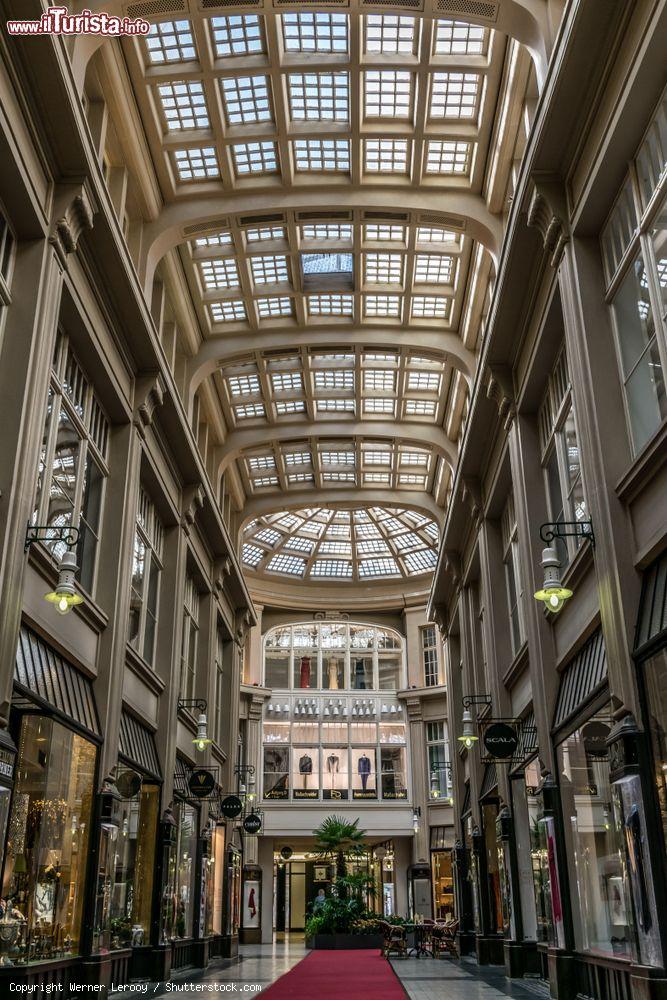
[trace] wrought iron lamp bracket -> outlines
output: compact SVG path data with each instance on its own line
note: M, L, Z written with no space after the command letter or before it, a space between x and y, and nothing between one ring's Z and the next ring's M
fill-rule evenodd
M62 527L46 525L33 525L29 523L27 527L24 545L24 551L28 550L31 544L38 542L59 541L65 544L69 549L77 544L79 537L79 529L71 526Z
M572 522L567 521L557 522L546 522L540 526L540 537L543 542L548 545L557 538L570 537L578 537L590 541L592 546L595 547L595 538L591 519Z
M205 713L207 710L207 701L204 699L178 699L177 706L177 711L188 709L198 709L201 713Z

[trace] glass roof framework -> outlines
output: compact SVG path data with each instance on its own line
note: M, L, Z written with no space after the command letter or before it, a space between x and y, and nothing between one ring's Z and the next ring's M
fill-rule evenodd
M439 534L437 525L425 515L408 509L377 506L340 510L318 507L282 511L257 518L245 527L243 538L242 559L245 571L318 583L325 582L363 583L375 580L404 580L423 576L433 571L436 563Z
M479 316L489 275L488 255L469 233L466 219L403 206L400 189L481 194L489 163L507 42L489 27L404 13L370 13L354 0L346 10L294 10L212 14L202 5L188 2L186 12L156 22L148 37L121 41L165 204L218 204L213 217L184 228L179 252L203 340L220 345L219 366L211 377L228 436L257 430L265 444L241 444L229 468L248 502L274 496L276 511L295 492L329 494L335 507L337 491L359 490L360 518L365 490L411 492L417 508L431 512L444 508L452 471L431 430L456 443L466 411L467 379L446 353L433 350L433 335L446 330L464 337L471 359L479 341ZM246 566L254 571L305 579L370 579L371 563L362 572L358 556L377 557L376 577L399 580L431 571L430 556L399 550L352 553L350 576L331 540L298 576L287 548ZM233 196L261 199L262 210L228 211L225 200ZM254 333L271 335L277 350L253 349ZM326 349L313 347L307 338L310 330L326 334ZM346 191L366 187L369 199L346 200ZM268 540L253 535L245 544L264 552ZM419 350L421 331L428 331L430 349ZM278 532L270 513L262 518L267 531ZM396 437L386 431L395 422Z

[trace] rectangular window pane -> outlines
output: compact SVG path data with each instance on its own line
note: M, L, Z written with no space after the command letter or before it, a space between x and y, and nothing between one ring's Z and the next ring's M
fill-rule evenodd
M401 747L381 747L380 752L381 782L382 798L389 800L407 799L407 790L405 748Z

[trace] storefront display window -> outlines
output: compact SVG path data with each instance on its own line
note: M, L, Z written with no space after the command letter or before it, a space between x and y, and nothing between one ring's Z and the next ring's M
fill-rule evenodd
M375 747L366 749L352 749L352 799L377 799L376 754Z
M263 786L265 799L287 799L289 795L289 752L288 748L264 747L264 781Z
M323 723L321 727L321 742L328 744L334 743L341 744L347 744L348 740L348 727L346 722L338 723Z
M348 800L349 773L348 768L348 749L342 748L327 748L323 755L323 799L328 800Z
M605 739L611 729L611 708L607 708L580 727L557 748L566 837L571 869L571 881L577 890L571 894L576 927L581 949L597 954L631 958L631 905L627 891L622 832L616 825L613 812L609 762Z
M643 673L652 747L657 796L665 841L667 845L667 685L665 681L667 674L667 650L663 649L643 665Z
M306 689L316 689L318 686L318 656L317 649L295 649L294 658L294 665L293 688L301 690Z
M467 876L471 891L473 911L473 920L475 933L479 933L481 929L479 899L479 868L477 855L473 849L473 845L472 832L473 828L472 817L468 816L464 823L464 842L468 863L468 867Z
M529 762L525 770L523 784L528 816L531 865L536 914L536 935L537 941L555 943L547 836L547 830L544 817L542 796L537 794L541 779L538 760Z
M315 748L292 748L292 795L294 799L319 799L319 750Z
M267 648L265 656L265 682L267 687L279 689L286 689L289 685L289 674L290 654L288 651L272 649Z
M405 752L404 747L382 747L380 751L381 781L381 788L382 798L390 800L407 799L407 792Z
M237 935L240 927L241 883L241 859L238 850L230 848L227 853L227 926L226 931L228 935Z
M378 686L380 690L397 690L400 686L401 662L399 655L391 655L381 654L378 658Z
M6 857L2 893L3 931L0 941L3 964L23 964L77 955L80 948L86 870L95 782L96 746L54 720L37 714L24 716L21 723L16 783L8 829Z
M207 915L206 922L206 931L208 935L221 935L223 931L223 911L224 901L223 897L224 883L225 848L225 827L221 825L215 827L212 837L210 850L207 891L206 896Z
M326 655L323 657L322 674L322 688L330 690L336 690L344 688L344 660L342 656L338 655Z
M101 835L93 942L93 952L103 952L121 948L141 946L149 941L152 900L154 857L160 791L157 785L145 783L133 797L122 800L119 827L103 829Z
M197 840L198 834L198 811L185 802L177 802L174 809L177 820L177 838L175 884L175 911L174 934L176 938L191 937L193 932L193 918Z
M482 804L482 815L485 851L486 852L487 886L489 904L490 930L495 933L503 930L503 919L501 887L501 874L499 866L499 841L497 840L496 823L498 812L498 806L496 802Z
M438 920L451 920L455 917L453 877L451 851L431 851L433 896L434 900L434 917Z

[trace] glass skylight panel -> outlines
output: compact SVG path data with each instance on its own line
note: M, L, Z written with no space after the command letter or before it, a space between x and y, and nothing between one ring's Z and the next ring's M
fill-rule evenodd
M396 54L413 54L415 47L415 19L411 17L392 15L366 15L365 22L366 53Z
M337 121L347 122L349 114L349 83L347 71L337 71L336 72L294 73L289 75L288 80L290 115L293 121Z
M316 390L324 390L328 391L332 390L341 391L354 389L354 371L346 369L332 369L328 370L316 370L314 373L314 382Z
M274 392L303 392L303 378L301 372L275 372L271 374L272 387Z
M202 248L227 245L231 245L233 241L231 233L226 231L221 231L221 232L197 238L194 242L196 248Z
M438 20L436 24L435 53L439 55L484 55L486 48L486 31L483 27L465 22L450 20Z
M285 401L276 401L275 405L278 415L283 415L301 413L305 413L305 402L301 400L287 400Z
M332 275L349 274L353 273L354 261L353 254L349 252L320 252L316 253L301 253L301 259L304 275Z
M309 554L313 552L314 545L311 540L297 536L292 536L285 544L284 548Z
M217 57L223 57L259 53L264 52L264 42L261 19L256 15L247 15L243 16L222 16L210 18L210 23L215 53Z
M357 537L370 538L380 538L380 532L376 525L372 524L358 524L355 529Z
M260 403L249 403L233 407L237 419L247 419L265 417L265 412L264 405Z
M399 567L394 559L389 557L365 559L359 562L359 576L363 578L383 576L396 576L400 575Z
M364 314L368 317L399 317L401 313L401 296L395 295L364 295Z
M364 352L363 359L364 364L375 362L386 362L394 365L398 363L398 354L394 352L388 352Z
M219 167L215 148L211 146L174 150L173 155L179 178L182 181L211 179L219 177Z
M292 142L297 171L348 171L350 167L350 150L349 141L345 139L305 139Z
M435 227L427 227L419 226L417 233L417 243L435 243L454 242L458 243L460 240L460 234L443 228Z
M341 294L337 293L326 293L317 295L311 295L307 297L308 311L310 315L318 316L327 316L331 315L350 316L353 314L353 299L352 295Z
M235 288L239 286L239 277L235 257L199 261L199 267L206 289L214 289Z
M367 118L374 118L405 119L410 117L412 104L412 72L401 70L367 70L364 75L365 107L365 114Z
M396 224L382 223L378 224L365 224L364 229L364 240L369 242L376 241L390 241L405 242L405 226Z
M426 477L413 473L401 473L399 476L399 485L407 485L418 486L421 488L425 488L426 482Z
M271 240L280 240L285 239L285 230L283 226L275 226L269 225L256 228L247 229L245 233L248 242L255 242Z
M354 400L348 399L318 399L316 402L316 408L318 412L354 412L355 408L355 404Z
M363 380L364 390L373 391L383 391L394 392L396 384L396 372L391 370L369 369L364 371L363 376Z
M276 519L276 524L287 529L294 529L298 527L303 523L303 519L298 517L295 515L285 512Z
M246 319L246 312L245 305L243 300L226 300L212 303L209 306L213 322L224 322L241 321Z
M202 83L198 81L181 81L161 84L158 88L164 118L169 130L174 131L209 127L209 118Z
M255 568L259 563L265 553L263 549L258 546L253 545L249 543L244 543L242 551L242 558L245 565Z
M429 462L429 453L409 451L403 451L400 455L400 462L401 466L428 466Z
M454 260L450 255L436 254L416 254L414 282L427 283L449 284L453 281L454 265Z
M273 172L277 170L277 155L276 144L269 140L255 142L235 144L232 148L236 172L240 176L252 173Z
M405 399L405 411L407 415L426 416L434 417L436 410L436 404L434 401L410 399Z
M351 545L349 542L331 541L323 541L320 545L318 552L318 554L325 555L340 555L350 557L352 553Z
M279 480L277 476L264 475L264 476L257 477L252 480L252 484L253 488L257 488L268 487L278 485Z
M379 450L368 450L364 449L363 454L363 459L366 464L373 465L380 465L382 466L391 464L391 452Z
M275 468L275 459L273 455L267 455L263 456L252 456L246 459L249 469L253 472L259 471L274 470Z
M150 61L154 64L160 64L194 60L197 58L193 38L191 26L189 20L178 20L176 21L165 21L152 24L146 39L146 44Z
M266 527L256 534L256 539L262 541L271 546L274 546L283 536L280 532L272 528Z
M260 392L260 383L258 375L254 374L243 374L241 375L229 376L227 380L232 396L247 395L255 394Z
M322 223L324 224L310 224L301 226L301 234L304 239L327 240L334 240L347 241L352 239L352 225L346 224Z
M451 140L438 141L428 141L427 148L426 174L466 175L470 173L472 144L468 142Z
M293 452L288 452L284 454L284 458L286 465L293 466L307 464L311 463L311 455L309 451L297 451Z
M366 398L363 402L363 408L365 413L394 415L395 411L395 401L392 399L378 398Z
M352 574L352 566L351 561L330 559L316 559L313 564L311 575L315 577L351 578Z
M441 375L435 372L413 371L409 371L408 376L408 390L427 391L439 392L441 383Z
M302 13L286 13L282 15L283 37L286 52L327 52L346 53L348 49L348 22L347 15L342 14L319 12L313 13L306 12Z
M338 451L324 450L320 452L321 463L328 465L354 465L356 459L355 452L349 451Z
M369 283L392 284L403 284L403 254L368 252L364 254L365 281Z
M409 140L403 139L368 139L364 141L365 153L365 168L367 172L382 173L407 173L408 166Z
M296 473L290 473L287 478L288 478L288 483L291 484L309 482L313 482L313 474L309 472L300 472Z
M404 560L407 568L410 573L415 575L419 573L426 572L434 569L437 561L437 556L433 549L427 548L405 555Z
M353 472L336 471L334 472L323 472L322 477L324 482L356 482L356 474Z
M304 559L294 556L283 554L276 554L271 559L265 568L269 571L284 573L292 575L302 576L305 570L306 563Z
M473 73L451 72L441 73L437 72L433 74L431 86L430 117L434 119L473 119L477 113L480 90L481 78L479 74Z
M293 308L292 299L287 296L277 296L268 298L261 298L257 300L258 313L261 319L272 318L288 317L293 314Z
M226 117L228 125L243 125L269 121L272 117L269 94L269 85L267 77L263 75L231 77L220 79L224 100Z
M281 282L287 282L289 279L289 274L287 258L283 255L259 256L250 258L253 279L256 284L275 284Z
M358 552L363 555L381 555L390 552L386 542L382 540L359 540L356 547Z
M447 297L437 296L413 296L412 301L412 317L429 319L440 318L445 319L449 317L451 302Z

